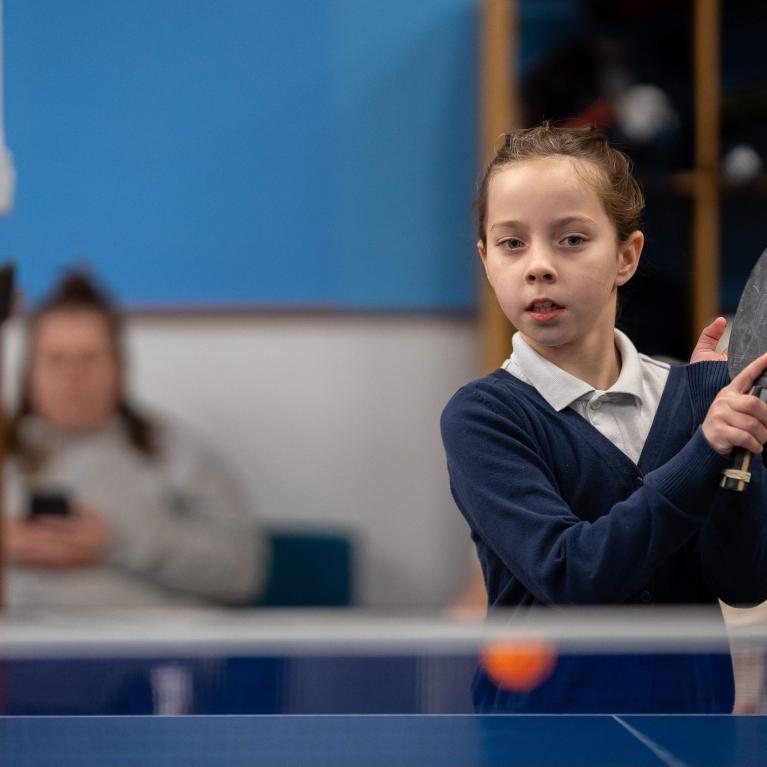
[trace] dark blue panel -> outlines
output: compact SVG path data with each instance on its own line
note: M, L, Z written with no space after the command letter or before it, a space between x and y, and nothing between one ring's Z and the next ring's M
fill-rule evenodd
M608 716L349 716L92 717L0 717L0 763L21 767L35 767L54 764L58 767L124 767L180 765L187 767L299 767L342 767L349 765L416 767L610 767L657 767L665 765L705 765L709 767L739 767L763 764L767 746L767 717L695 716L612 717Z
M709 765L716 767L727 765L738 767L745 765L767 765L767 716L741 716L713 715L708 717L622 716L624 721L652 743L675 755L680 763L691 765Z
M612 718L602 717L345 716L341 717L294 716L259 717L51 718L0 720L0 754L5 763L20 767L54 763L59 767L124 767L180 765L187 767L289 767L385 767L512 767L524 765L528 767L657 767L664 763Z

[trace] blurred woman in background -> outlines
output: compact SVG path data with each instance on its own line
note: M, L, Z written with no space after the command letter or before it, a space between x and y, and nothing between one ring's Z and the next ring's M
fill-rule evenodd
M8 424L7 439L5 548L8 565L6 598L10 607L135 607L157 605L243 602L252 599L262 581L264 548L236 486L215 459L170 425L137 412L126 395L120 317L106 296L83 274L71 273L29 319L26 360L18 409Z

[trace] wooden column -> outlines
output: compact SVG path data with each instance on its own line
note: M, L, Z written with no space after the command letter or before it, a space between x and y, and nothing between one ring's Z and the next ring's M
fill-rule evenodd
M481 70L482 128L480 132L481 148L479 154L483 169L492 158L503 133L514 128L517 101L515 72L517 55L517 0L483 0L483 23L481 48L483 55ZM512 327L501 311L487 282L483 279L481 288L480 307L480 318L483 343L482 356L482 373L494 369L509 355Z
M694 15L695 164L692 259L693 273L693 322L691 343L694 343L703 327L718 314L720 305L719 289L720 281L720 221L719 186L720 124L719 41L720 11L719 0L695 0Z

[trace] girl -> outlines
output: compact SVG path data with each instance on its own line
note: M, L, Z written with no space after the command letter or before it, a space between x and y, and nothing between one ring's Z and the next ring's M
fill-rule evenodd
M708 362L672 368L640 354L615 326L617 290L635 274L644 242L638 223L645 202L627 161L595 128L559 129L548 124L509 135L488 168L480 188L478 250L488 279L506 316L516 328L512 354L499 370L458 390L445 409L441 423L453 495L470 528L482 566L490 608L544 605L703 604L718 612L717 598L732 603L752 603L767 599L767 491L760 461L747 492L740 494L718 489L720 474L736 445L760 454L767 437L767 405L746 393L767 363L765 354L730 382L724 362ZM498 690L480 670L475 678L475 704L482 711L730 711L733 697L730 656L561 658L553 677L527 695Z

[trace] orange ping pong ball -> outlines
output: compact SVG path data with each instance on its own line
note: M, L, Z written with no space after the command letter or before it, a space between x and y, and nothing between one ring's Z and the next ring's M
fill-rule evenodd
M517 691L529 691L541 684L551 675L556 664L556 652L549 644L542 642L524 642L498 641L487 645L480 657L481 664L489 677L495 685L503 689Z

